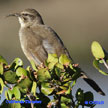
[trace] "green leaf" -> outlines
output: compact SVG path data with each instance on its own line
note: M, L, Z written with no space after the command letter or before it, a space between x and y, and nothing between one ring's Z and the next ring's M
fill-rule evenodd
M53 69L56 63L57 62L52 62L48 64L48 69Z
M5 95L8 100L9 97L10 101L13 97L12 96L16 97L14 98L16 99L20 99L21 95L18 87L13 87L13 89L7 89L9 90L5 92Z
M23 65L23 63L21 59L19 58L15 58L13 62L11 63L10 68L10 69L15 70L19 67L22 67Z
M63 96L61 96L61 103L66 103L67 104L71 103L71 99Z
M55 54L48 54L48 57L47 62L58 62L57 55Z
M14 87L12 91L15 96L16 99L20 99L21 96L20 91L18 87Z
M68 108L70 107L66 107L68 106L64 103L61 103L61 108Z
M57 67L61 69L64 69L64 66L62 64L58 63L57 62L56 67Z
M0 94L3 92L4 84L2 79L0 77Z
M76 72L76 69L71 65L73 64L69 64L70 69L74 72Z
M29 77L31 80L34 80L33 71L29 65L26 69Z
M59 86L61 89L66 90L67 90L67 87L63 86Z
M48 54L48 59L47 60L48 64L48 68L51 69L53 69L56 64L58 63L58 59L56 54Z
M37 71L37 76L39 81L42 82L51 78L49 71L45 68L43 68Z
M67 82L72 81L72 78L67 78L63 80L63 82Z
M50 85L50 83L47 83L43 82L41 86L41 92L46 95L48 95L52 93L54 89L55 88L51 88Z
M61 55L59 58L59 63L61 63L63 65L69 65L71 61L67 56L68 55L62 54Z
M7 94L9 98L10 101L12 98L12 94L13 94L12 90L8 89Z
M3 65L4 64L0 63L0 75L3 75L4 67L3 69Z
M28 90L27 88L23 88L19 87L20 92L24 94L26 94Z
M71 93L71 87L69 86L68 90L64 93L69 94Z
M76 83L76 80L74 80L72 84L72 88Z
M105 55L102 47L97 41L93 41L91 46L91 50L93 55L96 59L100 59L105 57Z
M34 61L32 60L30 62L32 67L35 71L39 71L38 70Z
M102 74L108 76L108 73L105 72L100 69L99 65L99 61L98 60L94 60L93 62L93 66Z
M20 67L18 69L17 67L16 74L18 76L23 76L21 75L27 76L27 72L24 68Z
M32 92L35 97L36 95L36 93L37 83L33 81L31 92L31 94Z
M16 73L10 70L11 71L7 71L4 73L4 77L7 82L11 84L13 84L17 82L18 78L16 75Z
M72 81L67 81L67 82L62 85L66 87L68 88L70 85Z
M3 58L5 57L0 56L0 63L2 63L8 65L7 61Z

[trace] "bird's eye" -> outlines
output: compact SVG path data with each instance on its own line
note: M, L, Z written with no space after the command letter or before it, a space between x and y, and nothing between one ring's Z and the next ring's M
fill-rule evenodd
M28 14L24 14L24 13L21 15L28 16Z

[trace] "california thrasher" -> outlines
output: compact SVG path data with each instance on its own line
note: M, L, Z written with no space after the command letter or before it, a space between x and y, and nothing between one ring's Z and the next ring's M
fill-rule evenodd
M64 45L62 41L55 31L51 28L44 24L44 23L40 14L34 9L25 9L24 11L17 13L10 14L7 16L13 16L18 17L20 25L21 25L19 32L19 36L21 44L22 49L24 53L30 62L32 60L37 64L35 65L40 65L42 63L47 59L48 55L49 54L54 53L58 55L59 57L62 54L66 54L72 61L73 63L73 61L68 51ZM101 89L96 83L95 81L94 81L85 74L85 72L81 71L81 78L82 78L96 91L102 95L106 95L105 94Z

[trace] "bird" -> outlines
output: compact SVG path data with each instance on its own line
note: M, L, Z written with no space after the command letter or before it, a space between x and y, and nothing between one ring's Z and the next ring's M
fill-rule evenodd
M33 60L34 61L36 65L40 65L42 63L48 58L48 54L57 54L58 58L61 54L66 54L73 63L73 59L71 57L69 52L65 46L63 42L56 32L50 27L45 24L40 14L37 10L31 8L27 8L20 12L18 12L7 15L8 17L12 16L17 17L21 26L20 27L19 33L19 37L21 45L21 47L25 55L29 61ZM94 81L90 78L89 78L85 72L81 70L81 78L85 80L95 91L104 96L105 94L95 81Z

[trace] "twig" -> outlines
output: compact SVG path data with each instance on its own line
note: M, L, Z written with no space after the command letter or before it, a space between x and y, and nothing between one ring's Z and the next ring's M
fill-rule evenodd
M34 104L32 103L32 99L31 99L29 94L27 94L28 97L31 102L31 108L34 108Z
M101 61L102 60L106 68L108 69L108 65L102 57Z

